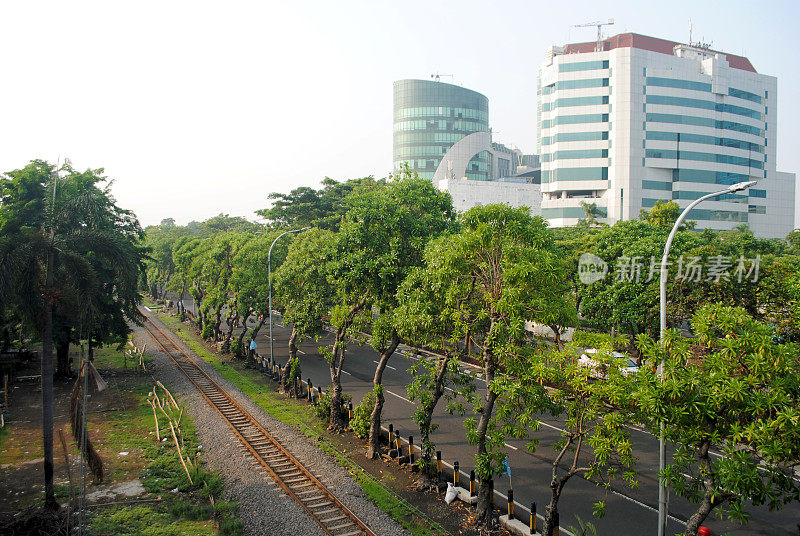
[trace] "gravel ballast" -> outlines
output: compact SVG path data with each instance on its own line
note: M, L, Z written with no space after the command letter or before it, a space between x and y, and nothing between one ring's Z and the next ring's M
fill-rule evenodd
M247 535L295 536L299 534L320 535L325 534L314 520L274 482L272 478L246 450L220 414L212 408L183 374L162 351L143 328L135 328L134 341L139 347L147 342L148 352L155 359L147 368L155 378L170 385L173 393L179 396L193 420L202 446L202 459L210 469L222 475L225 483L225 499L238 501L240 519ZM342 502L378 535L409 535L409 533L366 498L361 488L349 473L293 426L277 420L265 413L234 385L225 379L209 364L190 350L184 342L170 331L153 315L149 315L152 320L247 411Z

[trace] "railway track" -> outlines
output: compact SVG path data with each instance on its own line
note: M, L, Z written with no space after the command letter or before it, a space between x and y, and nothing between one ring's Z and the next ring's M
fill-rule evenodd
M234 432L244 446L287 494L298 503L329 536L377 536L374 532L344 505L270 434L220 386L210 377L165 333L148 317L144 327L156 343L201 393L207 402L217 410Z

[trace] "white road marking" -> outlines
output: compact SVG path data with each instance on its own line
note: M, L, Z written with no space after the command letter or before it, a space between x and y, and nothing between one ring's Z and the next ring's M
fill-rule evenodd
M149 307L145 306L143 306L147 311L152 312L152 311Z
M564 432L564 430L555 426L549 424L542 421L538 421L540 424L557 431Z
M392 370L397 370L396 368L387 364L386 367ZM378 364L379 364L379 361L375 360L373 360L373 363Z
M345 370L342 370L342 373L348 375L348 376L352 376L353 375Z
M654 508L631 497L613 490L610 491L614 494L636 504L639 506L654 512L658 512L657 508ZM685 521L668 514L669 518L681 524L685 524Z
M411 401L406 398L391 391L387 389L386 391L390 394L403 400L409 403L413 403Z
M305 355L307 354L303 351L298 349L297 351L301 354Z
M504 443L505 446L514 450L519 450L518 448L514 446L507 443Z

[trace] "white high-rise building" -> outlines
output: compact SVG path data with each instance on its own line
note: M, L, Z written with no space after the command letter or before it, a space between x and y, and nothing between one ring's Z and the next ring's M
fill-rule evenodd
M542 170L542 214L555 226L573 225L586 214L580 202L595 203L602 221L611 222L638 218L641 209L649 209L660 199L677 201L682 208L698 197L738 182L757 179L759 183L747 191L706 201L688 216L701 228L730 229L745 222L758 236L785 237L793 228L795 175L775 172L777 78L757 73L747 58L711 50L702 44L687 45L626 32L598 42L571 44L551 49L539 73L538 104L539 142Z

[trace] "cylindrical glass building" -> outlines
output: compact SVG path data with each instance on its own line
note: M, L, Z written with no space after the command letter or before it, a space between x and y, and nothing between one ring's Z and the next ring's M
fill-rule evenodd
M457 142L469 134L488 130L488 99L484 95L462 87L437 81L407 79L394 82L393 110L394 114L393 157L395 172L405 162L423 178L431 180L445 153ZM489 151L481 151L472 158L467 166L466 175L471 180L489 180Z

